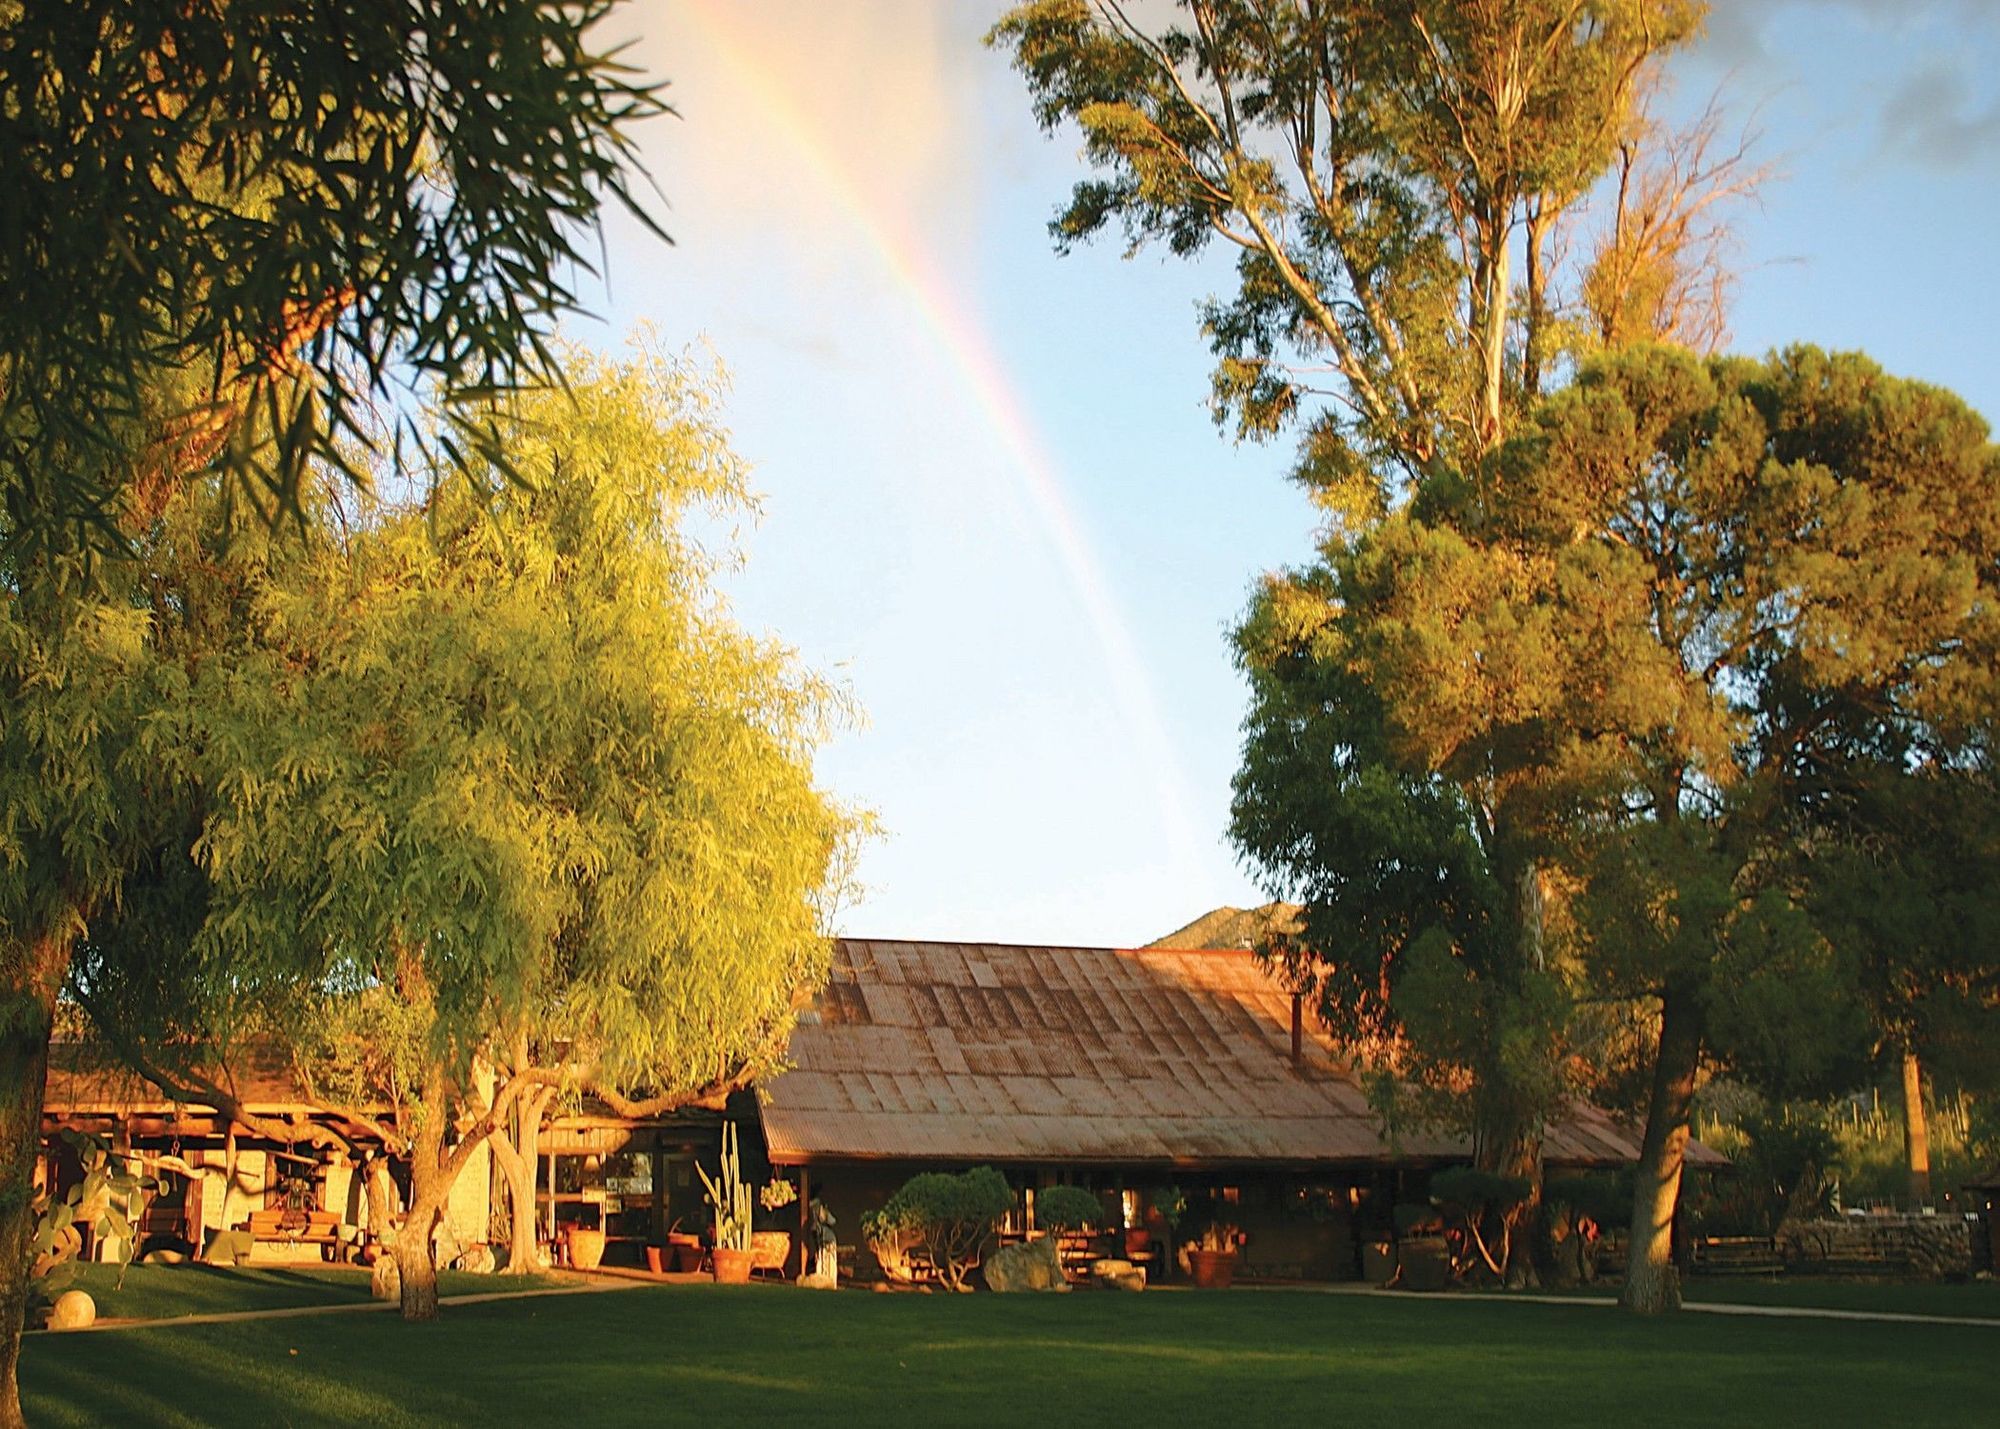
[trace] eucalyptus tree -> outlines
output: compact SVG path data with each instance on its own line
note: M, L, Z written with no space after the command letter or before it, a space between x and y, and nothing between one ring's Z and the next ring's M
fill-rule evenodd
M736 629L712 588L718 560L687 528L692 512L727 521L748 509L742 470L718 424L715 378L646 351L623 363L569 354L566 388L504 399L491 418L510 445L510 468L442 468L410 502L337 493L294 554L253 583L235 612L240 635L196 668L183 703L148 728L148 753L190 793L199 825L190 847L203 891L177 985L110 997L133 976L114 956L79 970L77 992L142 1071L203 1100L219 1089L201 1065L254 1038L280 1041L318 1102L350 1123L379 1129L410 1171L410 1198L395 1245L407 1318L436 1314L433 1232L456 1178L522 1104L538 1119L552 1088L580 1088L653 1112L725 1090L779 1057L797 1003L824 975L827 953L815 902L855 821L812 782L811 753L845 700L779 646ZM532 1166L501 1141L518 1208L532 1205Z
M1473 6L1453 0L1184 0L1169 23L1117 0L1035 0L1011 10L992 34L1024 75L1044 126L1077 125L1092 170L1051 226L1060 247L1120 228L1134 250L1153 243L1185 257L1216 243L1236 255L1234 289L1204 306L1215 416L1242 436L1300 435L1296 475L1317 497L1337 541L1365 540L1428 490L1461 488L1562 375L1585 333L1620 335L1679 310L1708 273L1691 255L1689 212L1743 176L1728 162L1695 162L1619 190L1651 196L1594 228L1585 200L1608 181L1659 172L1646 155L1674 142L1643 113L1667 57L1696 32L1704 7L1692 0L1502 0ZM1449 1025L1426 1028L1434 1087L1481 1085L1470 1117L1483 1166L1538 1178L1541 1121L1559 1099L1558 1038L1541 1027L1560 999L1548 950L1552 895L1542 832L1498 772L1466 764L1446 770L1411 760L1386 731L1399 718L1382 696L1295 652L1339 637L1287 627L1325 595L1313 579L1267 584L1237 642L1256 689L1233 827L1236 843L1277 888L1307 900L1306 935L1288 960L1333 1025L1417 1053L1401 1012L1438 1006L1388 997L1406 956L1455 985ZM1391 903L1363 906L1386 883Z

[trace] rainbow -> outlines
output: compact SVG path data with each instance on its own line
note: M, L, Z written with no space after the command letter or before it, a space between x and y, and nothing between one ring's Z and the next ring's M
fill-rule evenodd
M890 274L1001 448L1029 509L1057 557L1100 652L1114 704L1154 772L1161 819L1181 872L1203 868L1201 836L1186 778L1175 752L1161 705L1127 622L1104 577L1104 566L1065 491L1061 474L977 317L967 309L915 239L895 231L782 83L755 58L754 43L731 34L730 7L695 2L678 8L717 62L755 98L758 116L774 130Z

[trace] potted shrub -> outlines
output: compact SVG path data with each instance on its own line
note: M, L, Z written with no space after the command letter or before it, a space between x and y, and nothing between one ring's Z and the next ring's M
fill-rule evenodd
M713 1216L712 1276L717 1283L747 1283L752 1266L753 1200L750 1188L741 1178L737 1136L734 1124L724 1126L721 1161L718 1178L710 1178L705 1169L697 1166Z
M1035 1200L1035 1217L1038 1227L1059 1243L1063 1234L1086 1231L1103 1225L1106 1219L1103 1205L1095 1195L1079 1187L1059 1185L1049 1187L1037 1194ZM1057 1258L1060 1265L1060 1253L1058 1248Z
M1218 1220L1210 1223L1196 1240L1187 1247L1187 1262L1191 1278L1196 1288L1211 1289L1227 1288L1232 1284L1239 1249L1245 1238L1243 1232L1232 1223Z
M1158 1242L1160 1253L1157 1263L1163 1268L1175 1255L1175 1234L1186 1211L1187 1202L1184 1192L1176 1185L1167 1185L1146 1192L1144 1220L1145 1245ZM1128 1238L1128 1254L1133 1252Z

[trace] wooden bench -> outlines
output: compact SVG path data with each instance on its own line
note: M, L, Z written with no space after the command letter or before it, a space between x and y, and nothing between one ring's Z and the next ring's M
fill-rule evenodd
M339 1243L340 1218L337 1212L326 1210L297 1211L279 1207L271 1207L253 1213L240 1229L247 1229L256 1241L334 1245Z

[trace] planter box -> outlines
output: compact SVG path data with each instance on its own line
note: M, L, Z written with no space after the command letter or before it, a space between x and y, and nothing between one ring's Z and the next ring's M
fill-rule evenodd
M791 1248L791 1234L785 1231L759 1231L753 1233L751 1250L753 1271L782 1271L789 1257Z

